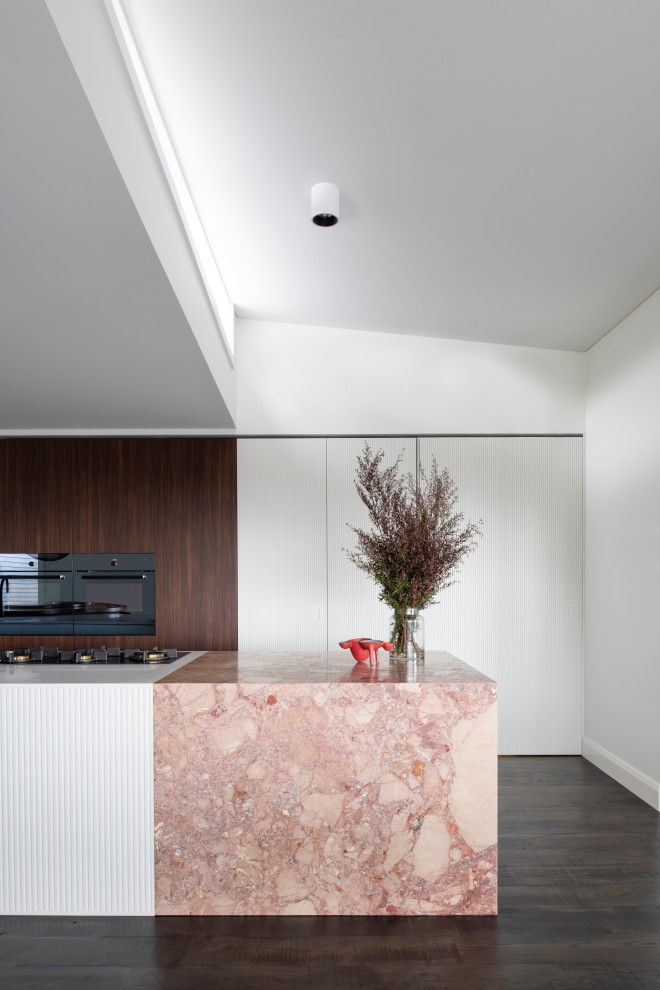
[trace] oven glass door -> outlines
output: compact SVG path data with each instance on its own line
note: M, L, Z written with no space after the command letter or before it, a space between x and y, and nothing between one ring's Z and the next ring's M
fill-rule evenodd
M0 635L24 636L54 635L69 636L73 634L73 619L75 610L80 607L74 600L73 587L72 558L69 554L24 554L0 554Z
M144 635L155 634L155 577L153 571L129 571L125 570L101 571L86 570L74 572L74 598L85 603L84 609L73 614L74 635Z

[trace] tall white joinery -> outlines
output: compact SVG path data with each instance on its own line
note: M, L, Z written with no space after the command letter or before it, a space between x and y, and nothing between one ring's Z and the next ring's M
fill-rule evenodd
M583 473L583 442L581 437L437 437L420 439L420 463L426 471L434 455L440 467L446 466L458 489L460 509L472 520L483 519L483 537L458 574L458 583L440 594L440 603L427 610L426 639L434 648L447 650L498 681L500 754L579 754L582 728Z
M484 537L458 573L458 583L440 594L440 603L426 610L426 644L428 650L447 650L499 681L500 753L579 753L581 741L582 683L583 493L583 442L581 437L468 437L378 438L370 441L373 449L384 448L388 465L403 451L402 470L415 472L416 447L425 471L435 455L440 468L446 466L459 489L459 507L470 520L484 519ZM342 548L352 546L353 536L347 524L367 526L367 514L354 488L356 459L365 439L344 438L238 440L239 598L239 649L244 650L294 650L335 649L339 640L356 635L387 636L389 609L378 601L378 588L343 555Z
M327 645L326 456L326 440L322 438L239 439L237 450L238 566L238 649L263 651L302 650L325 650Z

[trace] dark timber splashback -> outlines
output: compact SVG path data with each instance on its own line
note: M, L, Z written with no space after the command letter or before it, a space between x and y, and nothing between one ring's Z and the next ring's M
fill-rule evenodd
M156 637L160 645L186 649L237 650L237 564L236 443L234 439L85 438L77 439L0 439L0 552L155 552L157 572L156 597ZM153 645L152 637L102 637L84 644L91 645ZM0 637L0 646L55 644L55 637L23 637L18 645L15 637ZM76 641L59 639L59 645L70 649Z

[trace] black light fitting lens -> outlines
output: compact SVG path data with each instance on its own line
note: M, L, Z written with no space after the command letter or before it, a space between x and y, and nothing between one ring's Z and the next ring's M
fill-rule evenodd
M313 223L322 227L329 227L334 225L338 222L338 218L334 214L326 213L321 213L313 216L312 219Z

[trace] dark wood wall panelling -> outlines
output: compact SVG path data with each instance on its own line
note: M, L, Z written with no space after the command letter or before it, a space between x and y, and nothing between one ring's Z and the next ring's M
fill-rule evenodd
M72 545L72 508L70 483L72 467L72 441L56 439L0 439L0 551L7 553L36 552L68 552Z
M156 488L156 555L158 563L156 595L158 612L157 625L159 638L185 649L208 649L211 642L237 643L237 521L236 498L236 442L212 439L154 440L158 446Z
M73 441L72 491L73 495L73 552L125 553L130 552L153 552L155 547L155 458L154 441L149 439L102 439L86 438Z
M237 558L236 441L232 439L85 438L81 439L0 439L0 552L156 552L156 638L159 645L191 650L237 649ZM78 638L48 637L1 637L0 649L12 645L58 645L68 650L81 642ZM153 637L104 636L85 640L85 645L153 646Z

